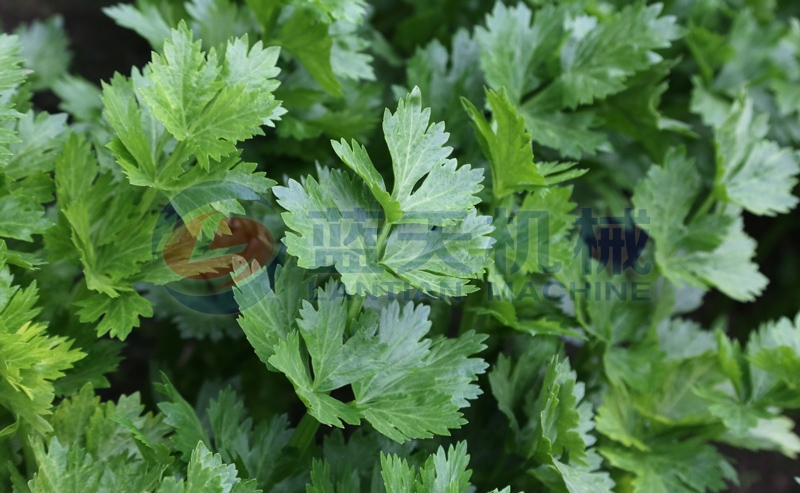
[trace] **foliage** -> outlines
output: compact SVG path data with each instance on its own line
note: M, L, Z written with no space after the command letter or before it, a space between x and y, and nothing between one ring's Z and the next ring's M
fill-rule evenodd
M0 38L0 492L318 492L457 493L464 492L663 493L724 491L741 476L728 454L737 449L796 457L800 449L791 414L800 407L800 319L785 271L796 272L796 260L769 255L792 220L800 161L800 23L790 2L706 1L367 2L363 0L193 0L186 2L140 0L103 9L120 27L134 30L151 45L150 63L96 82L71 73L72 54L61 16L36 21ZM765 308L744 331L735 317L749 301ZM755 224L775 225L768 233L753 234ZM39 106L56 96L60 112Z

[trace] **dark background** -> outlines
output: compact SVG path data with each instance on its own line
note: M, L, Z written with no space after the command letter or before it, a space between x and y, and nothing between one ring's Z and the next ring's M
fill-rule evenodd
M5 32L13 31L19 24L60 14L63 18L73 56L71 71L95 83L108 79L117 71L128 75L132 66L144 66L150 59L150 45L133 32L118 26L102 13L102 8L119 2L105 0L0 0L0 24ZM773 219L746 215L746 231L758 241L757 261L763 273L770 279L769 289L753 303L738 303L712 291L706 296L704 306L691 316L708 327L720 317L726 317L730 335L746 341L748 334L762 322L783 316L794 318L800 304L800 212L796 211ZM145 320L142 329L135 330L127 341L124 353L125 360L116 375L111 376L112 388L100 393L106 398L139 391L146 395L150 393L150 361L155 356L157 341L159 346L168 338L182 348L181 355L187 359L196 346L214 343L190 342L169 336L153 336L159 332L157 327ZM800 462L777 453L755 453L722 447L723 452L733 458L743 484L730 492L773 493L800 491L800 486L794 480L794 476L800 476ZM38 93L34 99L37 107L53 112L58 111L58 100L52 93ZM800 416L794 415L795 422L800 421ZM221 366L226 362L218 361Z

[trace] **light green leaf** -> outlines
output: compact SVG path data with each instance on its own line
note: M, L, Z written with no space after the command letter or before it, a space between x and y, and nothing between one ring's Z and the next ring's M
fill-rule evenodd
M130 4L120 4L113 6L103 8L103 12L110 17L119 25L133 30L148 41L154 50L161 51L165 40L170 38L171 28L164 19L156 5L144 2L140 2L136 7Z
M800 158L794 149L780 147L777 143L764 139L768 129L767 115L757 114L751 99L743 95L734 104L725 121L715 134L715 142L717 153L717 173L714 192L718 199L734 203L755 214L771 216L787 212L796 206L798 199L792 194L792 190L797 181L797 175L800 171Z
M480 63L490 87L496 91L504 87L512 104L520 104L525 94L534 89L542 82L537 78L539 68L558 47L562 40L566 10L548 5L537 12L535 20L531 24L532 12L523 2L513 7L507 7L501 2L496 2L492 11L486 18L486 27L480 26L476 28L476 39L481 48Z
M22 25L16 29L15 33L19 39L26 68L32 69L32 73L29 77L33 90L41 90L49 88L67 71L72 57L68 49L68 40L63 25L63 19L59 14L44 21L35 21L28 25Z
M63 146L62 153L55 159L55 177L57 198L60 207L65 208L73 202L82 198L89 192L98 172L98 166L91 145L79 134L72 133Z
M243 481L238 477L238 472L235 465L223 463L219 454L212 454L203 443L198 443L191 453L191 457L189 461L186 479L178 481L169 477L159 491L161 493L179 492L184 493L256 493L261 491L256 488L255 480Z
M64 337L54 337L46 334L45 325L32 321L41 309L35 307L38 296L35 282L23 289L13 283L13 279L4 259L0 257L0 357L4 362L0 371L0 404L10 411L13 422L0 431L0 440L16 431L20 421L24 421L32 429L42 433L52 430L43 416L49 414L54 395L53 381L59 378L77 361L84 357L84 353L72 348L72 342Z
M260 41L255 43L243 57L241 53L248 44L247 36L228 43L228 47L240 56L227 57L222 65L213 49L206 54L201 51L200 41L194 41L193 36L183 22L172 33L172 40L165 42L163 56L155 54L149 67L152 84L142 88L141 92L154 115L178 141L183 141L204 169L209 169L209 159L218 160L234 152L236 143L261 133L260 125L269 125L283 113L279 102L263 89L278 87L269 81L276 74L274 63L277 58L277 48L264 49ZM231 74L245 74L254 69L246 78L241 76L232 78L225 76Z
M231 38L241 36L254 27L248 9L241 9L236 3L229 0L192 0L184 5L186 10L193 20L193 27L207 48L219 47Z
M687 158L683 150L673 151L665 157L664 166L652 166L646 177L635 188L633 199L634 207L644 210L650 221L643 225L656 243L656 260L664 276L678 286L684 282L697 286L712 285L732 298L743 301L750 301L763 290L768 281L758 270L758 266L752 262L755 251L755 242L744 233L741 217L717 214L702 216L684 224L700 187L700 177L693 161Z
M23 60L20 54L21 49L18 37L0 33L0 93L11 92L24 81L24 74L22 67ZM4 122L0 127L0 168L5 166L12 154L7 146L19 142L19 138L13 130L4 123L16 120L21 116L12 103L4 101L0 106L0 122Z
M241 311L238 321L248 340L253 347L260 360L266 364L269 359L274 353L274 346L295 328L301 305L313 291L314 281L312 277L306 277L305 271L298 267L295 258L289 258L285 264L276 268L274 289L269 286L269 277L263 273L249 276L241 282L237 282L237 288L234 293L235 298L240 307Z
M70 114L80 121L96 121L101 115L103 108L102 97L100 89L95 85L79 76L65 75L53 83L51 90L60 98L59 109L60 109Z
M635 73L645 69L661 58L651 50L669 47L671 42L682 34L674 16L659 16L663 7L659 4L648 6L637 4L629 5L602 22L597 22L586 31L586 26L580 23L581 17L574 20L571 35L562 48L560 56L563 71L557 80L556 86L562 94L564 107L574 108L622 91L625 87L625 80Z
M15 195L7 195L0 198L0 237L16 239L29 242L33 241L32 234L41 234L53 224L44 217L44 212L41 206L27 197Z
M400 203L403 217L399 222L408 223L424 220L430 224L441 225L451 224L474 211L479 199L475 196L482 188L483 173L481 169L473 169L468 165L457 167L456 159L447 159L453 149L444 145L448 137L443 123L430 123L430 108L422 109L420 90L416 86L405 99L401 99L396 112L392 115L387 109L384 115L383 132L391 155L395 181L391 196ZM414 188L421 179L419 186Z
M20 141L10 145L10 150L13 155L7 163L5 170L5 175L16 180L33 175L35 173L52 171L55 159L60 149L62 142L67 135L67 115L42 113L36 114L32 111L28 111L20 119L17 125L17 133Z
M767 382L777 383L778 379L784 380L790 385L794 386L800 373L800 317L792 321L784 317L776 321L772 321L762 324L757 331L751 332L746 351L747 359L752 363L751 374L751 380L762 382L758 389L754 388L754 399L769 390ZM764 375L765 372L771 375Z
M562 155L568 158L580 159L584 153L593 154L600 149L606 150L611 148L607 138L602 132L591 130L600 123L594 112L590 110L566 113L553 111L546 107L540 107L537 100L532 99L521 106L520 111L524 118L534 141L540 144L560 151Z
M104 467L104 463L95 460L79 447L67 445L62 446L57 438L53 438L50 442L48 452L45 454L43 442L39 440L34 444L33 451L40 469L28 484L31 493L77 493L89 490L99 490Z

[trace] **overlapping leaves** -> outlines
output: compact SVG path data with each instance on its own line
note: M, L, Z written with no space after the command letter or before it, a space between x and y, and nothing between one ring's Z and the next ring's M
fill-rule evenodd
M477 215L475 205L479 200L475 194L481 189L482 172L467 165L459 167L455 159L448 159L452 149L444 146L447 136L441 123L429 124L430 110L421 108L420 91L416 89L400 102L394 115L386 110L383 127L394 170L394 186L390 194L363 146L356 143L334 142L334 149L345 164L356 172L357 177L351 177L347 172L320 170L320 182L309 176L303 185L291 179L287 187L275 187L273 191L286 212L283 219L292 230L284 240L289 253L298 257L298 264L306 269L333 265L340 272L348 293L374 294L403 292L403 281L425 292L459 296L475 290L467 282L483 272L491 243L488 235L492 230L489 217Z
M240 323L262 361L286 375L312 415L323 424L341 426L343 422L355 424L365 419L383 434L397 441L448 433L448 429L460 427L464 422L457 410L481 393L473 381L485 368L485 362L472 356L483 349L483 337L471 332L454 339L425 337L430 327L428 307L409 303L402 307L396 300L377 313L364 312L355 321L349 313L342 287L333 281L315 291L298 266L286 265L280 272L275 291L243 311ZM259 286L244 282L239 285L237 301L243 303L258 291ZM345 404L328 393L346 386L353 388L354 400ZM303 292L316 295L316 306L301 297Z

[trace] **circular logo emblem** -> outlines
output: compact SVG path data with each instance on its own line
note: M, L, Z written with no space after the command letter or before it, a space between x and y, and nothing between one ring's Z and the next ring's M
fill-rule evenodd
M153 254L162 258L165 264L178 279L163 286L171 296L186 307L208 314L234 314L247 307L240 307L234 296L234 285L253 276L267 276L268 268L277 258L274 237L269 229L256 218L272 213L272 208L264 198L249 187L240 184L224 182L206 182L183 191L172 199L160 214L153 237ZM249 304L257 301L248 296Z

